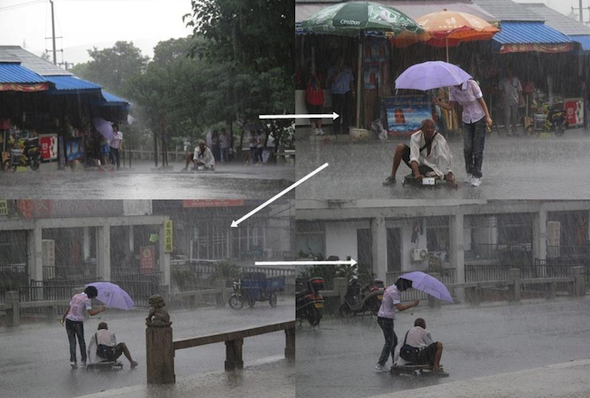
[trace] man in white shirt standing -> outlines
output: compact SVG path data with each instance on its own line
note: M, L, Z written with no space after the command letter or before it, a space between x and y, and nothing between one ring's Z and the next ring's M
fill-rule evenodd
M383 331L385 342L382 351L375 369L380 372L387 372L385 365L389 358L390 354L393 359L395 349L398 340L394 330L394 324L395 316L394 309L401 311L420 305L418 300L406 305L401 304L401 297L400 292L411 288L411 281L400 278L394 284L390 286L384 291L383 299L378 314L377 322Z
M513 75L513 71L511 67L506 68L506 75L501 82L499 88L502 93L502 99L501 103L503 107L504 112L506 135L509 137L516 134L516 126L518 111L518 105L522 98L522 87L518 78Z
M77 368L76 341L76 337L80 346L82 366L86 366L87 356L84 335L84 328L85 312L93 316L105 311L105 306L100 306L98 310L93 310L91 304L91 299L97 297L98 292L95 286L88 286L83 292L73 296L61 320L62 325L65 325L68 337L70 349L70 363L73 368Z
M447 183L456 188L455 178L451 168L452 164L452 157L450 149L445 139L442 135L435 132L435 122L429 118L422 121L420 129L416 133L412 134L409 146L402 143L398 144L396 148L391 175L385 181L383 185L393 185L396 181L395 176L402 159L411 170L418 181L422 180L424 176L434 176L447 181Z
M120 169L120 155L119 151L121 147L123 139L123 134L119 131L119 127L117 123L112 124L113 132L113 137L110 141L110 154L111 162L116 165L117 169Z
M101 322L98 326L98 330L91 339L88 349L88 357L92 359L92 350L95 345L97 346L96 354L97 356L97 361L104 360L115 362L123 353L128 360L132 369L138 366L137 362L133 360L128 348L124 342L117 343L116 338L114 333L108 330L108 326L106 322Z

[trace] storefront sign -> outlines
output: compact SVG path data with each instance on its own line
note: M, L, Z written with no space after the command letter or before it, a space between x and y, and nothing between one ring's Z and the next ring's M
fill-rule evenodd
M83 140L82 136L77 138L71 139L67 141L67 145L66 150L67 161L70 162L74 160L79 160L84 158L84 151Z
M213 199L213 200L202 199L200 200L183 200L183 208L209 207L229 207L244 206L244 200L217 200Z
M427 96L400 96L384 98L382 100L385 107L387 118L387 128L389 134L402 135L408 135L417 131L420 127L422 120L428 118L432 118L432 105Z
M584 103L582 98L575 98L571 99L564 99L564 105L566 120L568 127L582 126L584 122Z
M169 253L173 252L174 247L173 246L173 221L171 220L167 220L164 224L164 252Z
M155 267L155 246L144 246L140 248L140 270L145 273L149 271L153 271Z
M0 200L0 216L7 216L8 214L8 204L7 200Z
M47 134L45 135L39 135L39 141L41 148L41 158L45 161L53 161L57 159L57 134Z
M9 91L30 92L43 91L48 90L49 87L47 83L31 84L30 85L14 83L0 83L0 91Z
M38 218L46 218L52 216L52 200L42 200L22 199L17 201L17 207L21 214L23 218L27 219Z
M556 45L534 44L506 44L501 46L500 50L500 54L512 53L529 52L554 53L568 52L573 50L573 43L567 43L565 44Z

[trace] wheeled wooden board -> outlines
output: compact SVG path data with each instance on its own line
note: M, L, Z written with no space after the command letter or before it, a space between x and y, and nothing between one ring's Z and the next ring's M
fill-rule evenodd
M393 365L390 372L394 375L407 375L422 376L447 377L450 375L443 370L442 372L434 372L432 366L428 365L412 365L411 364L398 366L397 365Z
M422 182L418 181L413 174L410 174L405 176L402 182L402 186L410 186L429 187L433 188L441 185L447 182L437 177L424 177Z
M123 363L119 361L100 361L102 362L89 363L87 364L86 369L87 371L92 370L99 370L103 371L108 370L119 370L123 369Z

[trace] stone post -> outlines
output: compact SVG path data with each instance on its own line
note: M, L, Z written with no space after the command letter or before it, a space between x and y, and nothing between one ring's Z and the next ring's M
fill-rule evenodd
M344 302L344 298L346 294L348 287L348 281L346 278L342 277L336 277L333 279L334 289L335 290L339 292L339 301L338 306L339 306Z
M586 282L585 267L581 266L572 267L572 274L574 278L574 287L573 292L574 296L584 296L586 292Z
M295 328L285 329L286 341L285 354L285 358L290 359L295 359L295 346L296 342L295 333Z
M5 295L5 299L7 319L7 326L18 326L20 323L20 316L19 291L8 291Z
M456 266L456 278L454 282L458 284L466 283L465 274L464 249L464 216L457 208L457 214L450 216L449 221L450 243L450 262ZM453 290L458 302L461 302L465 300L465 288L457 288Z
M228 303L229 299L227 292L225 279L221 280L217 280L216 282L216 286L218 290L219 288L219 293L217 296L217 306L220 307L225 307L226 303Z
M514 283L511 288L512 295L511 299L516 302L520 301L521 297L521 286L520 279L521 273L520 269L516 268L510 268L508 274L508 279L514 282Z
M153 295L149 300L151 307L148 317L146 319L146 352L147 384L170 384L175 383L174 358L173 333L171 326L170 318L166 309L164 299L159 295Z
M233 340L229 340L225 342L226 348L226 353L225 370L228 371L239 369L243 369L243 338L238 338Z
M429 295L428 298L428 303L430 308L435 308L440 309L441 307L441 302L440 300L433 297L434 296ZM429 275L440 281L441 277L441 273L432 273Z

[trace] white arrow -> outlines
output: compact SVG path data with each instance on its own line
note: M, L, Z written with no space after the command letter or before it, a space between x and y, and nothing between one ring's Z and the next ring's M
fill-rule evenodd
M348 265L353 266L358 263L353 259L343 261L274 261L276 262L270 261L265 261L255 262L255 265L280 266L285 265Z
M340 116L335 112L331 114L298 114L276 115L259 115L259 119L263 120L266 119L287 119L310 118L331 118L334 120Z
M231 227L238 227L238 223L239 224L259 211L288 192L312 177L330 165L326 163L321 166L315 170L299 180L284 190L250 212L236 221L236 220L232 221Z

